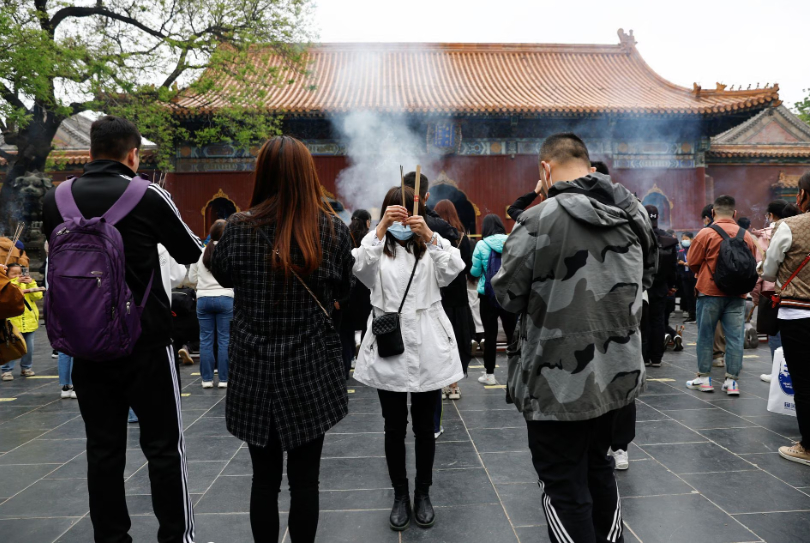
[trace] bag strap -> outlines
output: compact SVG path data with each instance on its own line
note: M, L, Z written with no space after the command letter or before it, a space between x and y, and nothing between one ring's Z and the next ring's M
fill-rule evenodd
M744 241L746 230L741 227L739 227L738 231L735 237L735 238L739 240Z
M407 286L401 303L397 313L401 313L403 307L407 297L410 287L412 283L419 260L418 258L415 258L415 263L410 276L409 281Z
M125 190L116 202L103 214L102 218L108 223L114 225L121 221L134 209L144 196L149 187L150 182L139 176L134 177L136 178L131 179Z
M58 211L64 220L72 220L77 223L82 219L84 219L76 204L75 200L72 194L72 187L75 177L70 177L58 186L55 193L55 199Z
M729 239L731 238L726 231L716 224L712 224L709 228L710 228L716 232L722 237L724 241ZM739 232L738 230L738 234L739 236ZM740 230L742 230L741 227ZM744 233L743 236L744 238Z
M807 264L810 260L810 253L809 253L802 262L781 287L783 291L790 283L801 271Z
M332 318L328 312L322 304L318 298L299 275L291 267L290 270L301 284L306 290L317 304L326 316L328 318ZM266 233L260 228L257 228L258 231L268 245L272 250L272 245L271 241Z

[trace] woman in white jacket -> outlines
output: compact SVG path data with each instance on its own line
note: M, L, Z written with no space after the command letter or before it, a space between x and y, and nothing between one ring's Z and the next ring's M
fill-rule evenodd
M375 230L371 231L353 253L355 260L353 271L356 277L371 290L372 319L385 313L397 313L407 291L400 315L401 330L405 351L400 355L380 357L371 321L359 351L354 378L360 382L378 389L385 425L385 450L389 473L396 494L390 520L392 530L401 531L408 526L412 513L405 459L405 441L408 414L407 401L410 392L412 425L416 440L416 480L413 512L417 525L431 527L436 518L429 497L435 448L433 413L442 388L464 378L452 326L442 308L440 288L448 285L465 267L458 249L428 228L424 220L424 204L420 202L419 215L411 216L402 204L401 187L393 187L387 194L382 206L383 217ZM405 188L405 202L413 202L413 190ZM406 288L413 272L412 284Z
M227 388L228 374L228 354L230 335L230 324L233 317L233 289L221 287L209 269L215 246L221 238L227 223L225 220L217 220L210 229L210 241L198 262L191 265L189 271L189 282L196 283L197 297L197 313L200 329L200 370L203 388L213 388L214 352L214 336L216 333L217 345L217 364L219 381L218 388Z

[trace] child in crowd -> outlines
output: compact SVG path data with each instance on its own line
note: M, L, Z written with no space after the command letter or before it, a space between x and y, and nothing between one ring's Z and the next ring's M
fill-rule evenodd
M7 274L12 284L17 285L22 291L25 297L25 308L24 313L9 320L15 325L22 335L27 345L27 352L20 360L21 371L20 376L25 377L35 376L35 372L32 370L35 332L39 326L39 311L35 302L43 298L43 293L36 283L28 274L27 266L25 271L19 263L8 264L8 270ZM0 367L0 380L9 381L13 380L12 371L17 361L10 361Z

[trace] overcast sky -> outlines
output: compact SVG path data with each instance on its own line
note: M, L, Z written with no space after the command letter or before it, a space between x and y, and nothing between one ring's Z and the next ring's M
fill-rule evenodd
M660 75L676 84L691 88L694 81L711 90L718 81L729 85L779 83L781 98L789 107L806 95L802 90L810 87L810 41L807 36L810 20L810 0L672 0L484 0L318 0L315 11L315 26L321 42L485 42L618 44L617 29L633 30L641 56Z

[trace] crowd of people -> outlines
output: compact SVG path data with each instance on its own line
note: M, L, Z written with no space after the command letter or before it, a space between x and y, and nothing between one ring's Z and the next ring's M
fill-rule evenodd
M442 432L442 399L459 400L475 345L483 351L482 386L494 386L499 333L502 329L508 345L507 401L523 414L551 541L623 542L621 503L613 471L629 468L627 449L635 434L636 399L645 386L646 367L661 367L666 349L683 350L682 329L669 326L677 297L686 323L697 322L697 375L685 387L713 393L712 366L725 366L722 392L739 396L748 299L778 302L778 333L768 338L772 351L782 347L792 379L802 441L778 451L786 459L810 466L810 375L801 364L810 351L803 338L810 326L810 194L810 172L800 179L796 205L778 200L768 204L765 229L749 231L750 223L737 218L734 197L722 195L702 212L703 230L677 233L659 229L659 211L610 178L606 164L592 163L583 140L569 132L547 137L539 152L540 179L534 191L517 199L507 212L516 224L510 233L495 213L483 218L481 238L474 244L451 201L430 202L430 179L411 172L382 196L378 223L367 210L356 210L346 226L324 200L312 157L303 143L287 135L268 140L257 153L250 209L214 223L205 244L190 231L165 190L137 176L141 133L126 119L106 116L91 125L91 161L81 177L61 184L44 198L44 231L49 240L46 305L48 337L57 355L62 398L77 398L86 429L90 514L96 541L129 541L130 522L124 495L127 414L140 422L140 443L148 462L159 540L190 542L196 537L182 420L178 364L191 362L189 345L198 340L202 388L226 389L226 429L248 445L253 468L249 520L256 542L279 540L278 494L285 468L290 487L289 530L293 542L313 542L318 527L320 462L325 433L350 412L346 383L348 377L377 390L384 423L384 452L395 497L388 523L393 531L433 526L438 516L430 500L436 440ZM2 380L11 380L18 361L21 376L30 376L43 289L35 282L18 258L0 269L0 319L26 355L2 363ZM416 441L413 495L406 462L408 414Z

